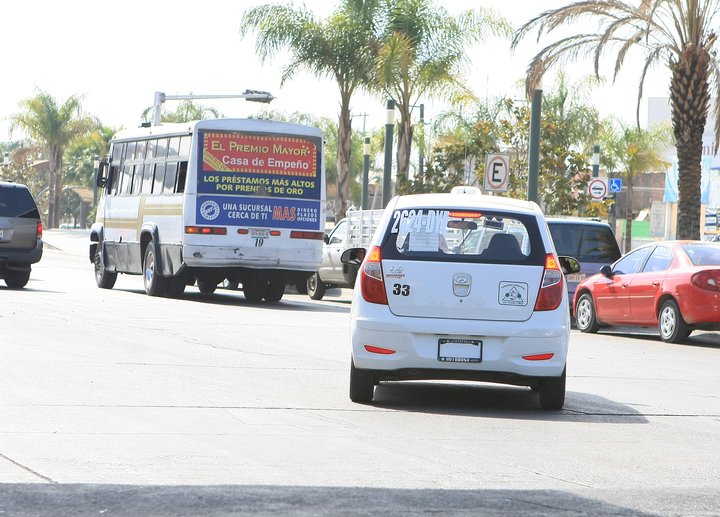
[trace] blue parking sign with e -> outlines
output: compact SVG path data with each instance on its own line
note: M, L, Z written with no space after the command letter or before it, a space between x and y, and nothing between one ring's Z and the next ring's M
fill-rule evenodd
M612 178L610 179L609 180L609 191L613 193L617 192L621 192L622 188L622 179L620 178Z

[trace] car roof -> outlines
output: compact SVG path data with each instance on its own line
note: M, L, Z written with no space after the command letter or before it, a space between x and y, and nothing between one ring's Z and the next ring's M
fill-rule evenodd
M527 201L504 197L478 194L452 193L434 193L430 194L418 194L398 196L392 208L396 209L421 207L426 208L448 208L452 207L472 209L499 210L511 211L531 215L537 215L541 213L537 204Z
M546 217L547 224L556 224L577 225L579 224L595 226L610 227L608 223L601 221L593 219L588 219L572 217L560 217L555 216L551 217Z
M28 190L27 186L22 184L12 182L4 181L0 181L0 186L5 187L11 187L20 188Z

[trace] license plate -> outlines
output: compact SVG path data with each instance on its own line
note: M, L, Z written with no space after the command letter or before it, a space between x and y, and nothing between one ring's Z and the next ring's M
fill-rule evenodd
M442 362L481 363L482 359L482 341L478 340L454 339L439 339L438 352L438 360Z
M259 239L265 239L270 237L270 230L268 229L251 229L250 235L252 238Z
M586 274L570 274L566 276L568 283L579 283L586 279Z

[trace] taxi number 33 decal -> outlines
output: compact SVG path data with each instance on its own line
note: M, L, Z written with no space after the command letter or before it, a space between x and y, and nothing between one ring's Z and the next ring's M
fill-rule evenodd
M409 296L410 290L410 286L408 285L394 284L392 293L395 295Z

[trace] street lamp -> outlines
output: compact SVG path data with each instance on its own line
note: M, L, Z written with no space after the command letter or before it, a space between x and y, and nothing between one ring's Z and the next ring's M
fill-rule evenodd
M156 91L154 101L154 126L159 126L161 122L161 105L167 100L184 100L207 99L243 98L249 101L264 103L269 103L276 98L268 92L253 90L246 90L243 94L239 95L167 95L162 92Z

